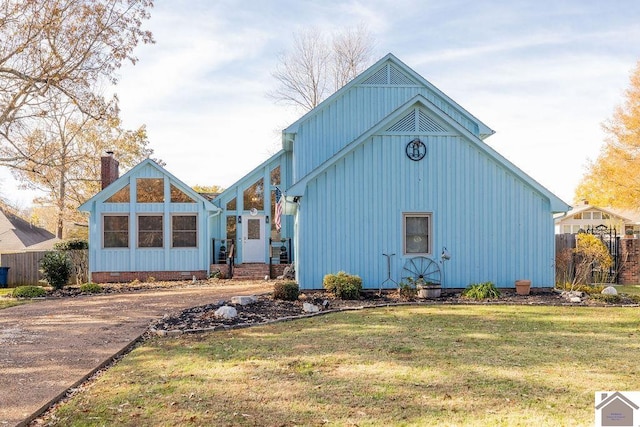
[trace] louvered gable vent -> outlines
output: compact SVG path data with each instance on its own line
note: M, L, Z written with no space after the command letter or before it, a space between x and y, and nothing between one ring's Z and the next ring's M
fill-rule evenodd
M443 133L449 131L430 117L422 110L418 108L414 109L408 114L385 130L388 132L408 132L431 133Z
M365 85L419 85L413 78L409 76L392 64L386 64L360 84Z

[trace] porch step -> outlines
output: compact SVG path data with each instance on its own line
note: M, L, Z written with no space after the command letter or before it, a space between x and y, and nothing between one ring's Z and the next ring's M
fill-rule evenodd
M270 276L269 266L268 264L260 263L244 263L235 265L233 271L233 279L254 280L264 280L265 276Z

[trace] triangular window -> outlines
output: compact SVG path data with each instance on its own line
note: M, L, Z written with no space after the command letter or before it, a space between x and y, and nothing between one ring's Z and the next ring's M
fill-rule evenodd
M195 200L181 190L176 187L172 184L170 186L171 198L171 202L174 203L195 203Z
M128 183L126 186L119 190L110 197L104 201L106 202L104 203L129 203L130 201L130 189Z

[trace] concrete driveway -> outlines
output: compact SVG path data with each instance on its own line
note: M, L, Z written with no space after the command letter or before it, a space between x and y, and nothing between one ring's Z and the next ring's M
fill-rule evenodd
M0 310L0 426L11 426L25 424L45 410L71 387L81 382L116 355L125 350L144 333L151 321L168 313L172 313L190 307L212 303L238 295L257 294L272 291L272 286L267 282L236 283L153 290L97 296L93 296L47 300Z

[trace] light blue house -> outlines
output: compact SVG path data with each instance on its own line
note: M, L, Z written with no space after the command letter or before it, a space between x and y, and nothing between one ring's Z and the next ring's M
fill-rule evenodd
M395 287L404 277L439 282L446 288L462 288L474 282L492 281L499 287L513 287L516 279L529 279L537 288L554 285L554 213L566 212L570 207L483 142L493 131L390 53L282 132L282 149L209 203L163 169L145 161L81 207L91 212L91 269L95 277L139 271L208 274L234 243L233 258L240 272L242 267L294 262L297 280L302 289L320 289L324 275L342 270L362 277L365 288ZM139 216L152 208L163 212L164 247L151 251L129 235L128 246L117 256L101 242L107 241L105 223L116 206L106 206L108 197L112 197L128 175L130 204L117 207L128 212L130 234L141 234ZM198 227L189 262L178 254L185 249L171 247L172 217L186 211L195 215ZM141 173L164 176L164 203L135 203L132 185ZM172 185L194 201L190 203L169 201ZM286 257L278 257L279 250L286 251Z

